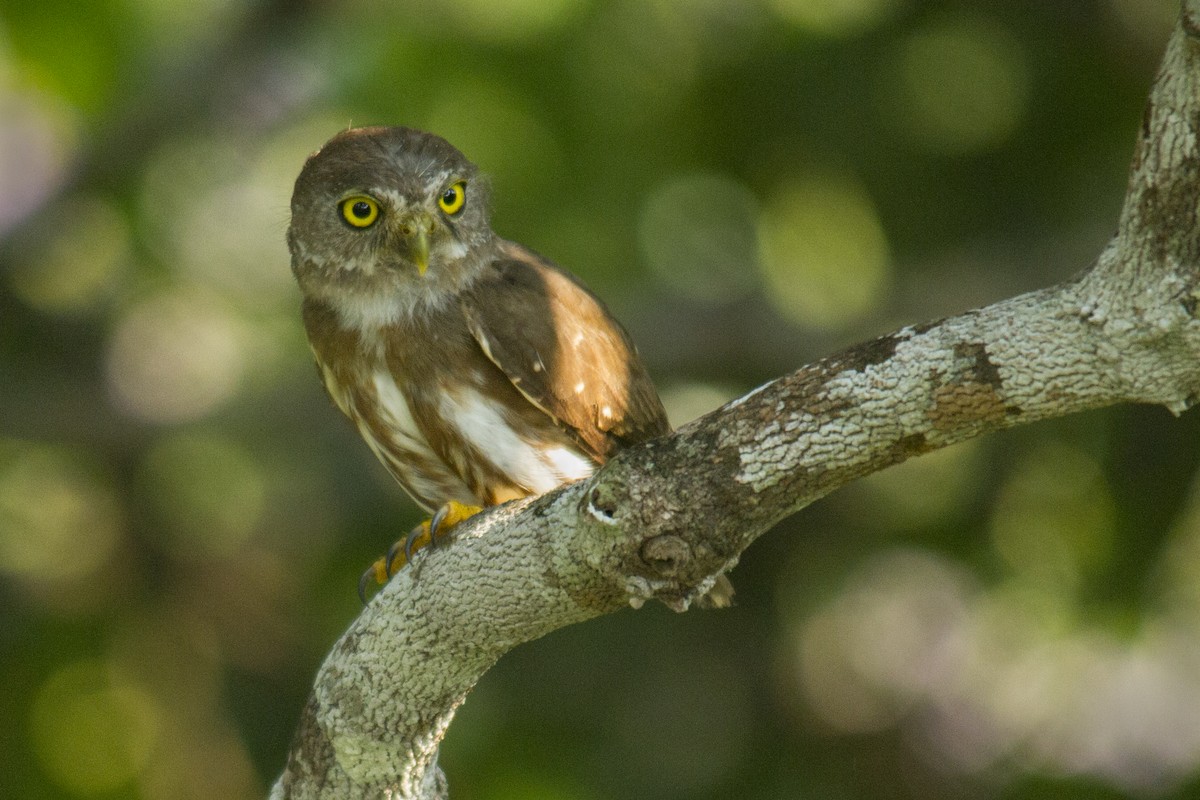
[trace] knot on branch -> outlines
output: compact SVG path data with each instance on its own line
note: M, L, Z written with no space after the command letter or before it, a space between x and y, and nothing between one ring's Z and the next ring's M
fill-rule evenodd
M687 542L678 536L670 535L661 535L650 539L643 543L640 553L642 559L648 567L662 577L673 577L679 574L691 560L691 549Z
M611 526L616 524L615 516L617 508L615 499L607 496L601 486L596 486L586 493L583 501L580 505L580 510L602 524Z

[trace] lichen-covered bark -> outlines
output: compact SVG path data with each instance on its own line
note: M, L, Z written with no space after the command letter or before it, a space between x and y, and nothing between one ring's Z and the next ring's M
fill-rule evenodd
M1200 239L1196 216L1200 201L1200 0L1189 0L1169 46L1145 113L1118 233L1092 267L1070 282L931 323L912 326L844 351L771 383L666 437L624 452L589 479L536 499L491 510L461 526L452 545L427 553L385 587L334 647L318 675L274 798L444 798L447 785L435 763L438 745L458 706L478 679L505 651L554 629L652 598L683 611L771 524L849 481L922 453L996 429L1120 402L1157 402L1179 414L1200 398L1200 325L1197 321Z

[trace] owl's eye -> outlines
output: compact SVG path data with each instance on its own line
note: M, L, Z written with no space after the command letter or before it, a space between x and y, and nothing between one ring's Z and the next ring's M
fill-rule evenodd
M445 190L439 199L438 204L441 210L448 215L453 216L461 211L465 202L465 181L457 181Z
M379 207L377 201L369 197L360 195L350 197L342 201L340 206L342 217L347 223L356 228L365 228L371 226L379 216Z

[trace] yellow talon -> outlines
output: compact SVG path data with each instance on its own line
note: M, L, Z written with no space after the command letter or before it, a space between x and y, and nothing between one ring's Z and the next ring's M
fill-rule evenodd
M376 560L359 581L359 595L365 604L367 587L372 578L377 585L383 584L411 561L413 553L420 549L431 545L436 546L438 541L448 535L452 528L481 511L483 507L464 504L452 500L440 508L430 520L424 521L413 529L406 538L395 542L385 557Z
M450 529L474 515L482 512L482 507L464 504L451 500L439 509L430 522L430 527L435 538L441 535L442 531Z
M372 585L381 585L385 583L388 578L386 558L380 558L375 561L361 576L358 583L358 593L361 601L365 605L367 601L368 588Z
M394 543L391 547L386 557L387 576L392 576L411 561L412 554L417 550L428 545L431 541L429 533L431 526L432 520L425 520L411 530L407 537Z

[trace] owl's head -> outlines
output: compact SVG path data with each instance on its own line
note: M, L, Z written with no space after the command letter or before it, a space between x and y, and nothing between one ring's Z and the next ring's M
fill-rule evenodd
M294 274L306 295L337 302L356 297L394 297L412 307L434 303L458 290L478 274L490 254L493 237L489 226L487 189L476 168L460 151L438 136L404 127L372 127L342 131L309 158L297 179L292 199L288 240Z

